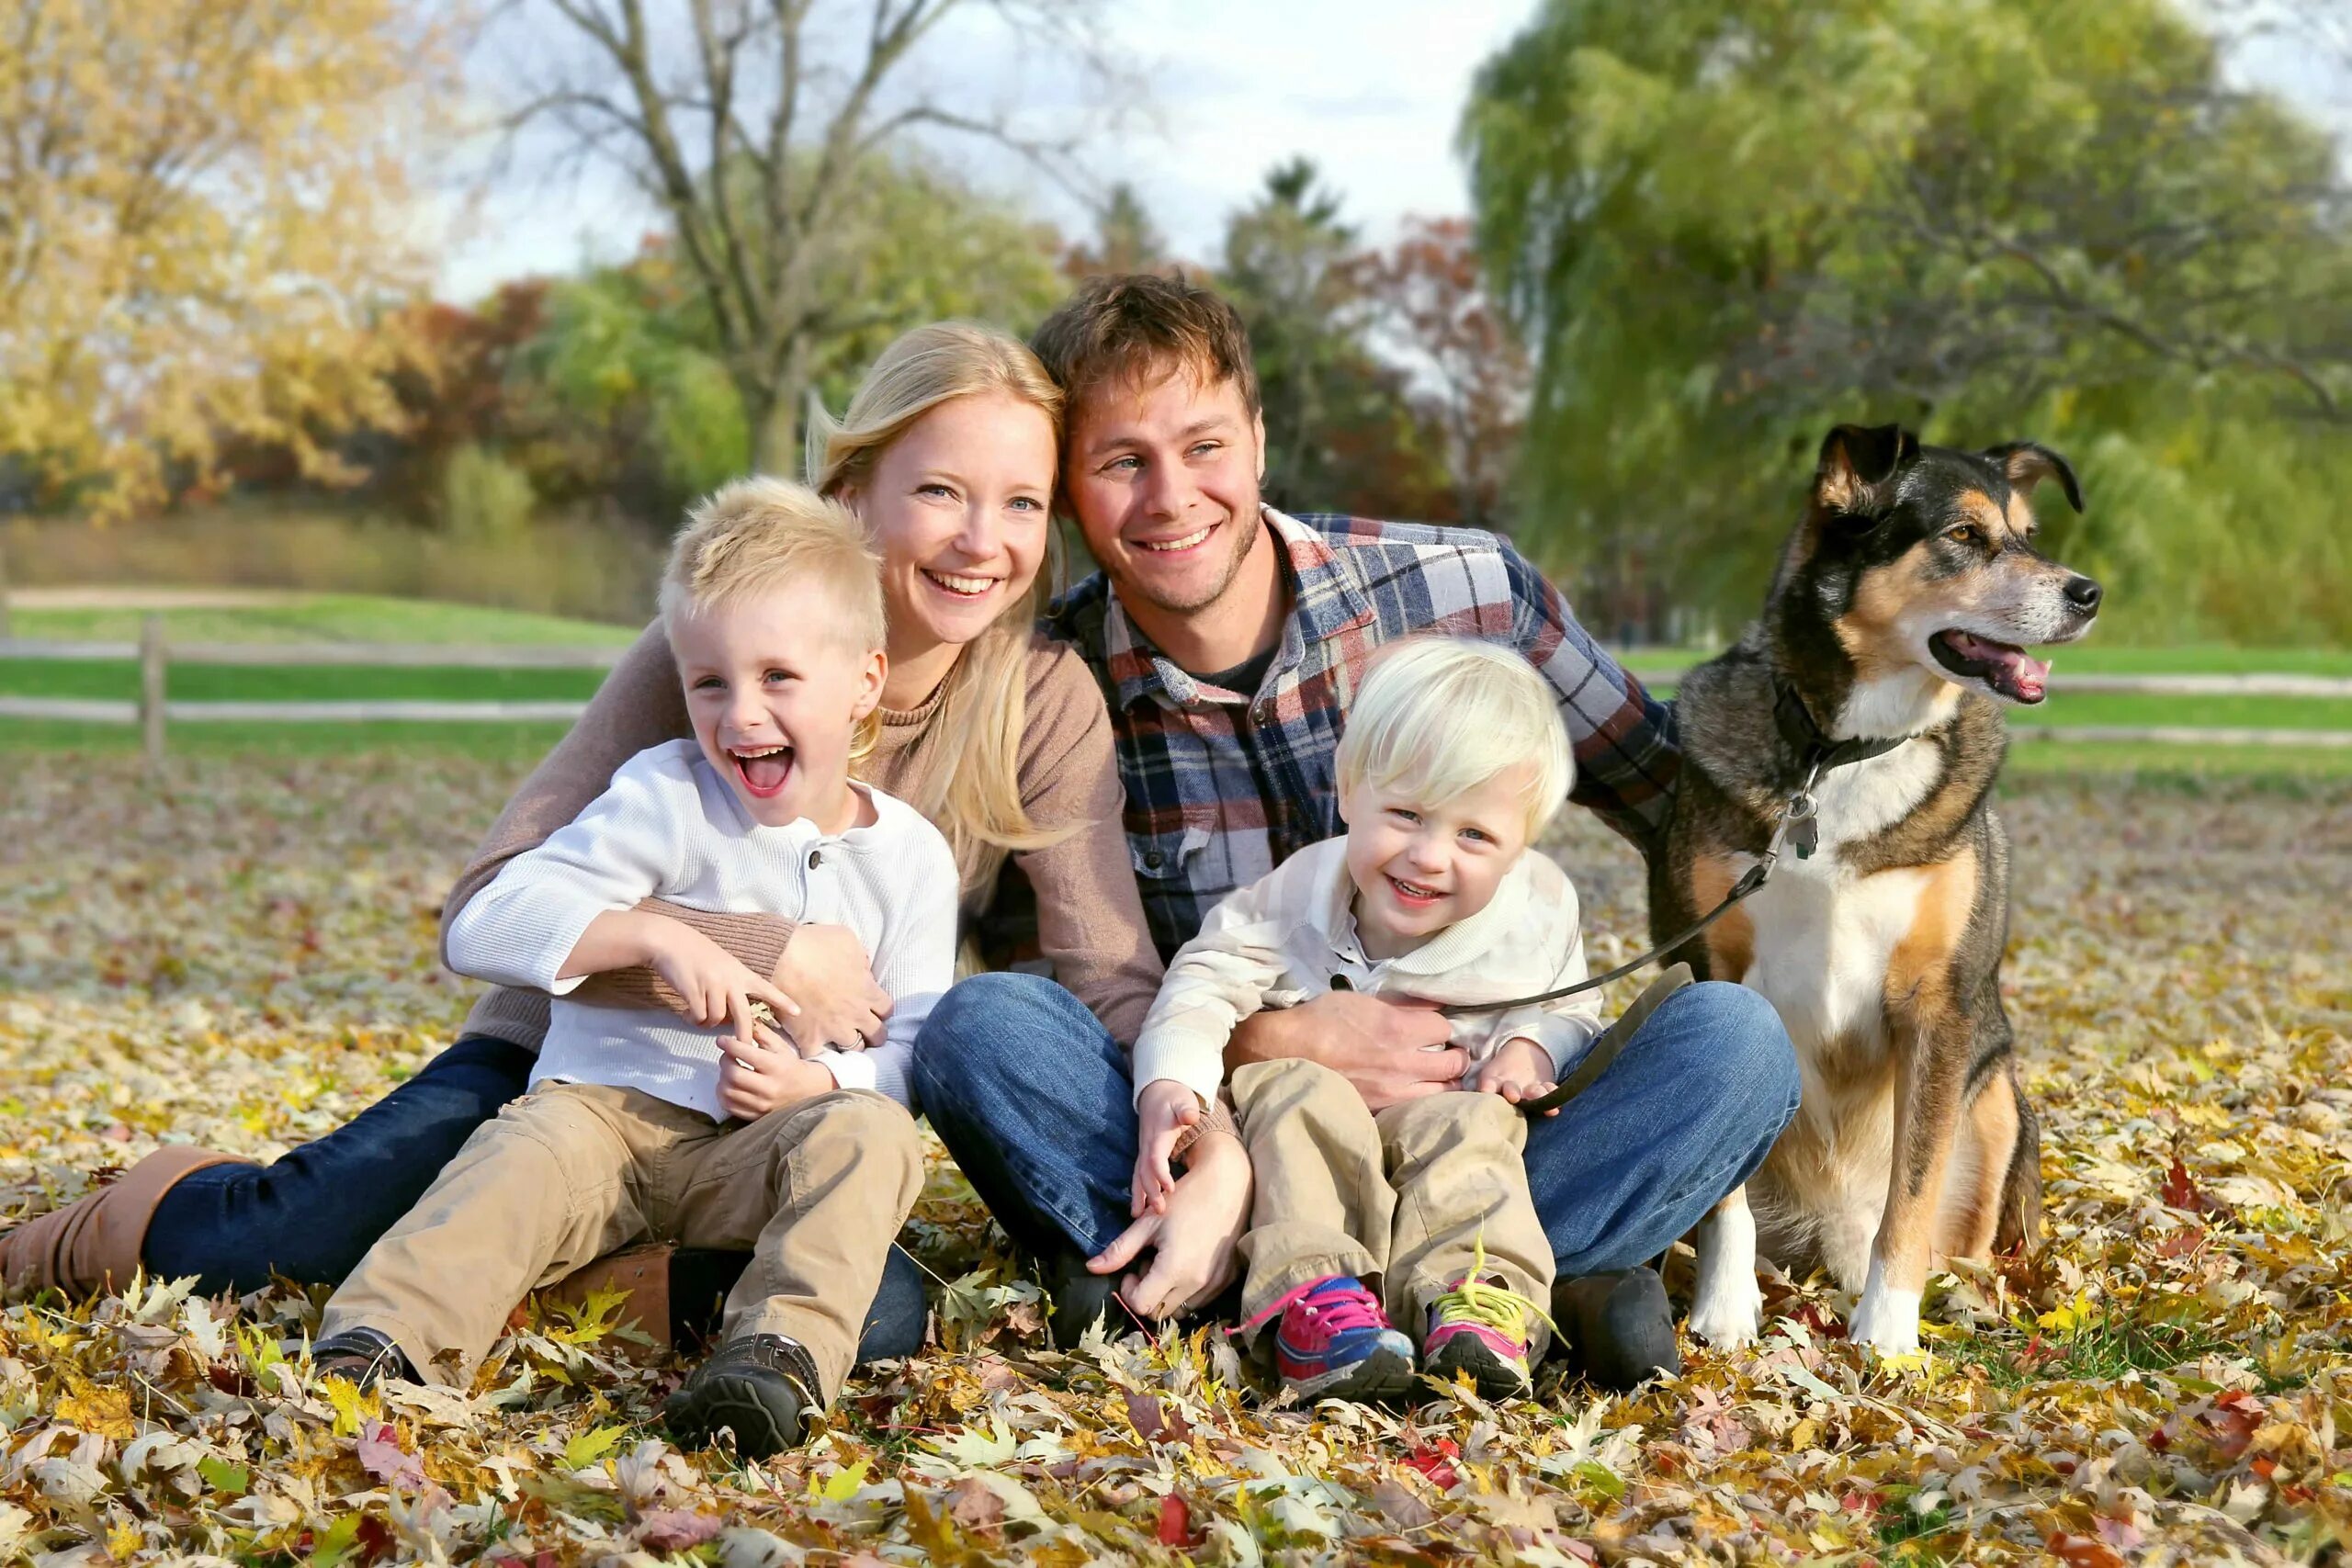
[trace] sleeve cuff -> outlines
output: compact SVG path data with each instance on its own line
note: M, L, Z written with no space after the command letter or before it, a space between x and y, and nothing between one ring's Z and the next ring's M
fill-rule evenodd
M1216 1105L1224 1079L1223 1043L1202 1036L1175 1035L1165 1030L1147 1031L1135 1048L1132 1069L1134 1089L1131 1100L1138 1100L1144 1089L1158 1079L1173 1079L1192 1089L1206 1105Z

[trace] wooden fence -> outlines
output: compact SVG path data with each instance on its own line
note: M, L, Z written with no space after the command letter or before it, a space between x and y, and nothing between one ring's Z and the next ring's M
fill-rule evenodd
M0 717L139 726L150 758L163 757L169 725L216 722L272 723L396 722L571 722L586 706L581 699L460 701L390 699L346 701L174 701L168 697L168 664L266 666L349 665L498 669L609 670L624 650L618 648L331 643L300 644L165 643L161 615L149 615L139 642L0 640L0 659L137 662L141 679L137 701L0 696ZM2239 674L2074 675L2052 679L2054 689L2165 695L2352 698L2352 678L2275 673ZM2199 746L2285 746L2352 749L2352 729L2173 726L2033 726L2012 727L2014 740L2132 741ZM1635 660L1634 671L1646 683L1671 684L1685 671L1645 665Z

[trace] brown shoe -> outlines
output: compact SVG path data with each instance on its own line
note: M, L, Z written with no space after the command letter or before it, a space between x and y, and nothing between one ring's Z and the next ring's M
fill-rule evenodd
M598 1258L537 1293L542 1302L581 1305L594 1291L617 1289L628 1294L618 1320L638 1329L653 1341L650 1347L625 1340L633 1353L654 1357L666 1356L673 1347L670 1269L673 1247L666 1243L646 1242Z
M215 1165L250 1162L191 1145L173 1145L150 1154L109 1184L64 1207L27 1221L0 1236L0 1294L17 1296L54 1289L75 1300L127 1285L141 1268L144 1239L154 1213L165 1194L188 1174Z

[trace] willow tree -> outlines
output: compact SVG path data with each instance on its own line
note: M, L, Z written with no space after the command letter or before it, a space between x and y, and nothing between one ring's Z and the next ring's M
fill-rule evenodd
M2256 521L2261 463L2348 482L2343 425L2352 423L2352 260L2343 167L2327 138L2276 100L2232 85L2220 44L2166 0L2079 6L2053 0L1546 0L1532 24L1481 70L1464 122L1482 248L1501 292L1539 354L1522 474L1522 532L1605 604L1602 621L1657 630L1671 602L1747 609L1821 430L1842 419L1905 420L1937 438L1982 442L2029 434L2069 442L2094 470L2094 509L2075 544L2123 574L2171 553L2233 549L2234 520ZM2323 553L2338 529L2310 503L2259 524L2274 550L2290 529ZM2128 618L2153 602L2127 591L2109 599Z

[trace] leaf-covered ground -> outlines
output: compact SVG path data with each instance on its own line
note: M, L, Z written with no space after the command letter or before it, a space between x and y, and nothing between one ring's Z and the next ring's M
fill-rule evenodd
M808 1450L763 1467L668 1447L656 1413L676 1367L638 1364L599 1318L543 1314L503 1346L470 1396L394 1388L367 1398L306 1376L300 1352L318 1303L295 1289L209 1303L165 1281L92 1303L14 1303L0 1317L0 1557L86 1564L191 1555L256 1564L392 1560L835 1562L1051 1560L2006 1562L2344 1561L2352 1532L2352 790L2133 790L2040 782L2009 801L2019 887L2007 981L2032 1089L2043 1106L2050 1240L2035 1258L1939 1277L1928 1298L1932 1355L1915 1366L1867 1362L1838 1337L1844 1302L1818 1281L1768 1281L1772 1329L1752 1354L1693 1353L1685 1377L1611 1398L1546 1371L1534 1401L1494 1406L1438 1388L1411 1409L1281 1408L1215 1334L1044 1349L1034 1289L1005 1266L978 1209L943 1160L913 1228L918 1252L940 1273L938 1344L914 1361L869 1370ZM198 1140L265 1158L341 1122L446 1042L468 995L432 961L436 901L514 775L502 764L379 753L254 765L182 760L153 784L127 758L17 757L0 793L0 1223L63 1201L164 1140ZM1598 829L1577 824L1557 849L1587 890L1600 958L1641 925L1631 861Z

